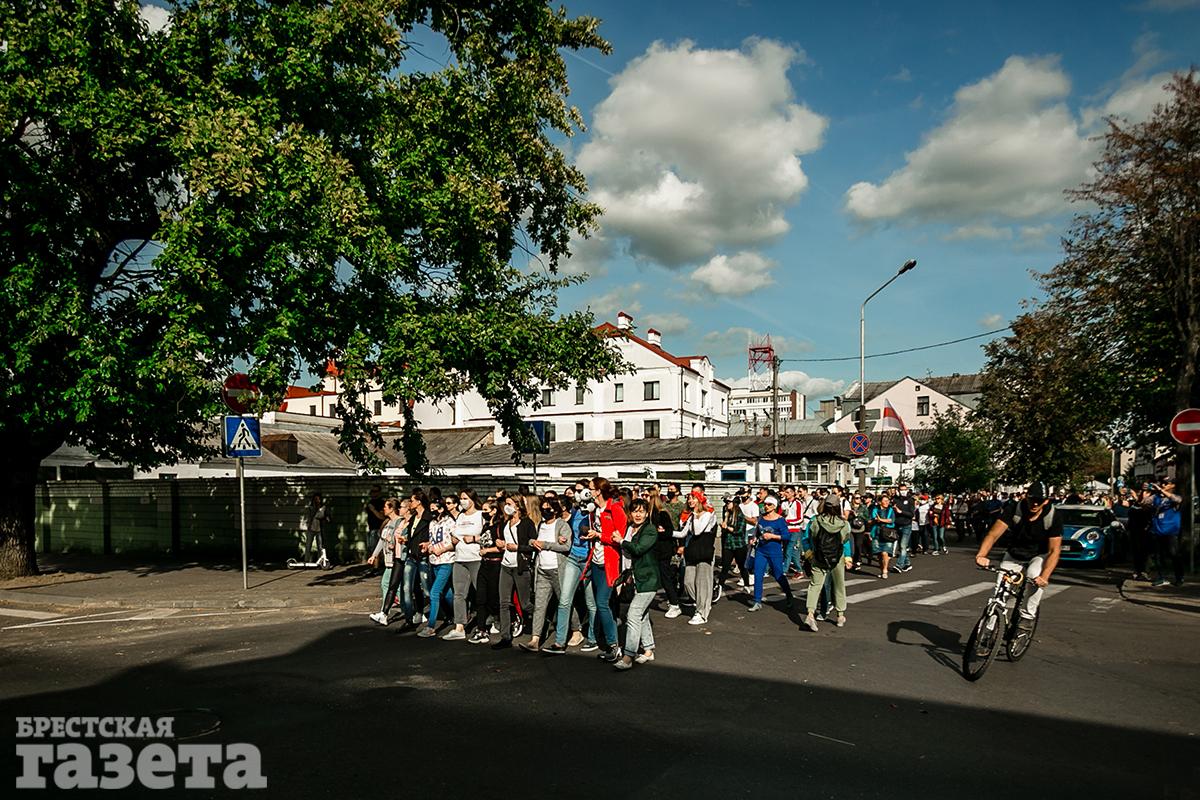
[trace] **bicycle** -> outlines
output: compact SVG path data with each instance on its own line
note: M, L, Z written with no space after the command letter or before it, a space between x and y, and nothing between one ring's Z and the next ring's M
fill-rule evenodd
M999 644L1003 640L1007 657L1010 662L1019 661L1027 652L1032 643L1040 612L1036 613L1028 630L1020 630L1019 625L1021 617L1019 611L1012 613L1021 607L1029 581L1022 570L1007 570L990 566L979 568L998 573L996 585L980 617L967 641L962 664L962 674L969 681L976 681L981 678L996 656Z

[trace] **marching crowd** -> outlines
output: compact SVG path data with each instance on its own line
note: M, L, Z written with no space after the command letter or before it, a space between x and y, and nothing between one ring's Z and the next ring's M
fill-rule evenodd
M523 486L513 495L502 490L483 500L468 488L446 497L437 488L385 499L372 492L378 519L378 539L369 561L383 564L381 608L370 617L385 626L398 605L402 623L423 638L435 637L444 619L443 639L508 648L527 631L521 649L559 655L576 646L622 669L655 660L651 610L661 592L667 621L689 608L691 625L705 625L714 603L721 600L734 571L750 612L761 611L767 577L781 588L786 609L794 607L792 582L808 577L803 625L814 632L821 620L846 625L845 572L878 570L881 578L912 569L911 555L946 553L946 531L953 526L956 509L967 515L952 496L915 494L904 485L875 494L857 494L839 487L810 491L804 486L746 488L712 503L699 482L685 493L678 483L620 488L599 477L536 496ZM617 632L624 621L623 647Z
M690 610L690 625L705 625L713 606L728 591L742 592L749 612L760 612L768 578L782 590L785 609L794 608L793 582L808 578L802 626L816 632L820 621L845 626L847 571L884 578L913 569L913 556L947 554L947 531L981 542L997 518L1010 520L1022 494L932 495L912 491L904 484L875 493L860 493L839 487L810 490L803 485L741 490L712 502L699 482L685 493L679 483L621 488L599 477L538 495L523 487L482 499L470 488L446 497L437 488L385 499L374 488L367 508L377 517L377 541L368 562L383 565L381 609L370 616L377 624L388 625L398 605L401 623L422 638L435 637L444 619L442 638L509 649L527 631L521 650L559 655L576 646L621 669L654 660L655 644L651 613L661 592L664 619L671 620ZM1107 502L1119 517L1135 518L1152 504L1138 493ZM1078 497L1059 498L1069 503L1085 501ZM736 589L727 586L736 571Z

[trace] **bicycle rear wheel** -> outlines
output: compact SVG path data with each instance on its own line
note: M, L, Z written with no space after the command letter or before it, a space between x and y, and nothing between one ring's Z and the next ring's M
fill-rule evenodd
M984 611L966 642L962 665L962 674L969 681L976 681L981 678L994 659L1005 628L1004 615L997 609L990 607Z
M1009 661L1015 662L1021 659L1027 652L1033 640L1040 614L1040 609L1034 617L1028 631L1023 631L1018 627L1021 620L1019 612L1015 613L1011 631L1006 640L1006 654Z

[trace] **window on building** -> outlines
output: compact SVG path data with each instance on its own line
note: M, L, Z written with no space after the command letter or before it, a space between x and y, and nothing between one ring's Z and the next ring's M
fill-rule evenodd
M374 404L374 416L380 416L382 413L382 400L375 400L373 406Z
M659 381L651 381L649 382L644 382L644 400L648 401L661 399L661 390Z
M584 423L578 421L575 425L575 441L584 441Z
M623 402L624 398L624 388L623 383L616 383L614 386L614 402L617 403Z
M614 439L619 440L623 439L623 421L616 421L614 424Z
M700 394L701 398L700 404L702 408L706 407L708 391L702 389Z
M644 420L644 438L660 438L660 424L659 420Z
M694 422L692 423L691 424L691 436L694 438L696 435L696 423Z
M311 416L315 416L317 412L317 407L314 405L310 405L309 408L309 413Z
M548 389L543 389L541 394L542 402L542 406L552 406L554 403L554 394L552 390Z
M575 404L580 405L584 404L585 398L586 390L584 386L581 385L576 387L575 398Z
M930 412L930 400L929 396L917 396L917 416L929 416Z
M688 382L684 382L683 387L683 402L686 403L690 402L690 394L691 386Z
M551 443L556 441L556 437L555 424L551 422L546 422L546 430L547 442Z

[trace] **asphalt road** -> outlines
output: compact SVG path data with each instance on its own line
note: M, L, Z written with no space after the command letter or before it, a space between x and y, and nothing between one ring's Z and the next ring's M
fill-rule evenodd
M705 627L654 615L657 661L621 674L585 654L550 657L415 637L344 611L296 610L226 612L205 617L200 610L86 613L59 608L38 619L0 616L0 702L12 738L16 716L77 715L174 716L204 735L194 741L258 745L269 784L263 796L298 797L630 797L985 797L1200 798L1200 702L1196 694L1200 616L1146 609L1121 601L1108 574L1063 568L1057 576L1062 591L1046 600L1036 643L1020 664L998 660L980 683L970 684L957 674L961 646L987 596L965 550L944 558L918 558L916 570L885 582L866 579L850 588L849 625L810 633L777 607L749 615L737 593L717 604Z

